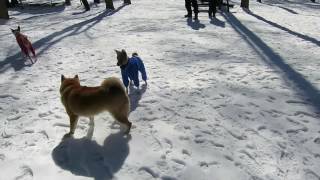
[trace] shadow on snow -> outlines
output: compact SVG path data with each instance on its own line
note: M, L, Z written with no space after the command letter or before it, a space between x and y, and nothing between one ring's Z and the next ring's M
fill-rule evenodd
M282 30L287 32L292 35L296 36L306 41L308 41L318 46L320 46L320 41L312 37L307 36L291 30L278 24L268 20L258 15L257 15L250 11L244 11L246 12L250 15L258 19L275 27Z
M37 50L39 50L40 51L36 52L37 56L41 55L43 53L52 46L57 43L64 39L64 38L72 36L85 32L101 21L104 17L110 16L114 14L123 8L126 5L123 5L112 11L104 11L98 15L92 18L79 23L75 24L64 29L62 31L56 32L44 37L37 41L33 43L33 47ZM5 60L0 62L0 73L4 72L11 67L16 71L18 71L22 69L26 66L23 58L20 52L6 58ZM83 30L82 27L86 25L87 25ZM57 38L55 38L59 36L61 37Z
M109 135L104 141L104 143L101 147L97 142L85 137L80 139L68 138L61 141L58 146L55 147L52 152L52 157L55 164L63 169L70 171L71 173L79 176L92 177L96 180L105 180L113 178L113 174L119 171L123 165L129 153L129 147L128 143L132 136L124 136L122 132L113 134Z
M222 14L229 23L243 38L259 55L268 65L281 71L284 79L287 83L292 84L295 88L295 90L303 95L307 101L311 102L316 113L320 113L320 97L319 90L315 87L307 80L303 76L303 75L293 69L290 65L286 64L284 59L276 53L264 42L256 35L241 23L235 16L230 13L226 14Z

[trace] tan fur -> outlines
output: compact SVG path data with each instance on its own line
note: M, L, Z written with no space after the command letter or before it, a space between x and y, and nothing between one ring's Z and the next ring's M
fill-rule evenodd
M104 80L100 86L95 87L91 87L81 86L79 79L77 75L73 78L65 78L62 74L61 79L61 84L60 88L61 100L63 104L70 119L70 131L68 135L74 134L77 122L79 116L89 117L92 121L94 116L100 113L105 111L109 111L116 120L123 124L127 125L127 129L125 133L129 133L131 126L131 122L128 121L128 116L130 107L129 103L129 99L121 82L118 78L111 77Z

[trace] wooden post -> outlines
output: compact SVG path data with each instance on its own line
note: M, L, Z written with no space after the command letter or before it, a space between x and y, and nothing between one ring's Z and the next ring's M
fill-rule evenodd
M4 0L0 0L0 18L10 19L9 18L8 9L7 8L6 1Z

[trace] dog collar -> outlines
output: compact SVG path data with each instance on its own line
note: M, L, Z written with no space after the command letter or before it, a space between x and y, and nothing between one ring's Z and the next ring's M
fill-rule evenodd
M129 57L127 64L123 65L120 66L121 69L124 69L128 66L130 58Z
M126 63L128 64L122 65L120 67L121 69L125 69L128 65L130 63Z

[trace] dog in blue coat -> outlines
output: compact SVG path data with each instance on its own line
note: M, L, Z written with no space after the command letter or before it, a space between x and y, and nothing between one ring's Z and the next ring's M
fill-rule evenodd
M127 93L128 93L128 89L129 81L129 79L131 84L133 80L134 85L138 88L139 88L139 74L138 72L140 71L142 78L145 82L147 85L147 76L144 64L140 57L139 57L137 53L133 53L131 58L128 57L126 52L123 48L122 51L115 50L115 51L117 55L117 66L120 66L123 83L126 88Z

